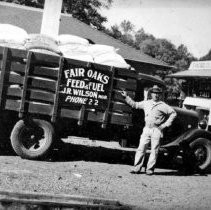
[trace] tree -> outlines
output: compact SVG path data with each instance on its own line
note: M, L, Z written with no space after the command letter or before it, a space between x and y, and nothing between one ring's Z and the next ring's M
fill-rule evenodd
M145 39L140 46L140 50L144 53L149 55L155 58L163 61L171 65L173 65L175 64L176 50L175 46L172 43L165 39L153 39L153 41L150 37L150 39Z
M134 30L134 25L129 21L124 20L124 21L121 22L119 26L117 24L113 26L112 25L110 30L108 29L104 30L104 32L115 38L120 40L120 41L133 47L136 47L134 40L134 34L133 36Z
M122 29L124 33L124 34L128 34L132 32L133 31L135 27L131 22L127 20L123 20L120 24L120 26Z
M209 50L209 52L204 56L199 59L201 61L211 60L211 50Z
M181 44L177 49L177 56L175 64L176 67L182 69L180 70L184 70L188 68L191 62L192 61L197 59L193 57L191 53L189 53L187 47L185 45Z
M135 34L135 44L140 50L140 48L142 44L145 40L153 40L151 41L155 40L155 37L153 35L149 34L146 33L143 28L139 29Z
M122 36L122 32L120 30L118 25L113 25L115 26L112 26L110 30L107 30L107 34L108 34L115 38L115 39L119 39L120 40Z
M66 13L72 14L73 17L85 23L94 27L99 30L104 30L103 23L107 21L107 18L101 15L98 11L99 9L103 7L108 8L111 6L113 0L85 0L87 1L81 0L64 0L63 7L63 11Z
M103 25L103 23L107 21L107 18L103 16L98 12L100 8L104 7L105 8L109 8L111 5L113 0L64 0L63 3L62 12L70 14L75 18L91 26L97 28L95 29L103 30L105 29ZM42 8L44 7L44 0L0 0L1 1L9 2L28 6Z

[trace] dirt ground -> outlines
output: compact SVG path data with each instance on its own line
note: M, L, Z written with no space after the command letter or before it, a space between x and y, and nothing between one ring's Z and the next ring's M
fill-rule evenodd
M73 195L81 195L111 199L117 199L120 203L132 205L136 209L201 209L199 210L211 209L211 174L200 175L196 174L190 175L182 175L176 170L159 167L153 176L148 176L144 174L134 175L129 173L133 160L134 152L125 152L103 148L96 148L84 146L78 146L67 144L61 151L53 151L49 159L42 161L33 161L21 159L20 157L0 151L0 190L10 190L18 192L23 191L43 193L49 193Z

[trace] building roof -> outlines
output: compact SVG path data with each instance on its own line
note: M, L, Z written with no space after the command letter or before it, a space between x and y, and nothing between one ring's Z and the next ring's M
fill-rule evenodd
M204 70L189 70L178 72L174 74L169 75L166 77L181 78L194 78L192 77L197 78L211 78L211 68L210 70L208 69Z
M211 61L193 61L190 65L189 69L184 71L178 72L174 74L169 75L166 77L181 78L211 78Z
M168 64L162 61L153 58L147 55L142 53L139 51L104 33L95 29L84 23L74 18L70 15L62 14L61 19L60 25L59 34L71 34L79 36L93 41L94 43L99 44L109 45L114 47L118 49L118 54L120 54L129 64L133 66L133 62L136 67L142 63L154 65L158 67L171 68ZM24 29L29 33L40 33L42 18L42 9L33 8L10 3L0 2L0 23L4 23L11 24L15 25Z

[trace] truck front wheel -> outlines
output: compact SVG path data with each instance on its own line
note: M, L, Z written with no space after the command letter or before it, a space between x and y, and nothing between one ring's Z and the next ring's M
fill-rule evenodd
M207 172L209 172L211 168L211 141L205 138L199 138L191 142L190 146L192 150L195 157L196 162L196 166L202 171Z
M28 159L39 159L45 157L51 148L51 147L53 143L54 133L54 129L52 125L48 122L44 120L37 119L33 119L29 121L20 120L16 123L11 133L11 143L14 150L17 154L23 158Z

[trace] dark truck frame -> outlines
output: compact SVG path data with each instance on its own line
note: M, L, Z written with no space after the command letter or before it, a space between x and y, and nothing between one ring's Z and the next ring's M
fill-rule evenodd
M0 64L1 68L0 87L0 119L1 139L4 140L10 136L12 146L15 152L23 158L32 159L39 159L45 157L62 135L63 136L76 132L82 128L87 127L92 133L98 133L99 140L105 140L105 135L108 135L107 140L112 138L119 142L123 139L127 140L123 146L136 148L140 134L144 125L144 116L142 110L134 110L125 103L120 91L125 89L134 100L143 100L144 95L143 91L145 87L149 87L154 84L158 84L164 87L163 82L149 75L141 74L134 70L119 68L69 59L56 55L43 54L38 52L2 47L0 47ZM197 158L198 167L202 170L208 170L211 165L211 134L207 131L198 128L198 117L196 112L184 111L176 107L178 116L173 126L167 131L160 151L164 153L173 160L181 153L181 145L185 145L184 142L191 146ZM95 124L91 128L90 124Z
M119 93L120 90L125 89L133 94L136 89L136 83L137 73L131 70L118 68L64 58L61 56L44 54L30 51L0 47L1 76L0 85L0 97L2 130L7 130L10 134L12 126L11 141L12 145L16 153L24 158L35 159L44 156L47 152L51 148L55 134L64 133L63 127L71 130L75 125L75 121L79 126L89 122L94 122L100 124L104 129L109 124L124 126L132 126L131 108L124 104L123 99ZM38 130L37 126L43 128Z

